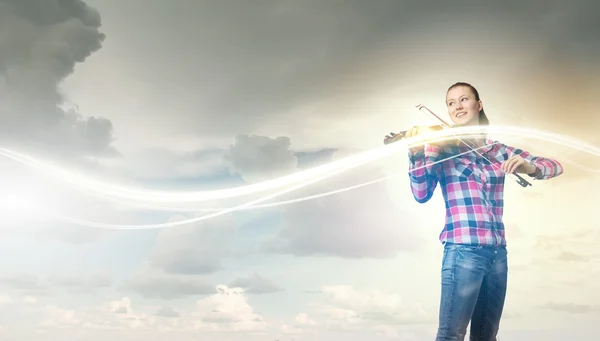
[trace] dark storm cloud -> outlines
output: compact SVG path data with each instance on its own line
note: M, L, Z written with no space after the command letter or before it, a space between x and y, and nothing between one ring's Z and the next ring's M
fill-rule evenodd
M500 73L507 77L523 77L535 67L564 67L590 65L598 45L597 3L590 1L519 1L487 2L468 0L450 2L436 1L399 1L385 0L371 2L355 1L195 1L143 3L148 11L134 19L145 32L136 31L123 38L131 42L136 61L130 66L148 82L163 88L152 94L167 99L164 104L155 103L157 113L172 112L172 102L178 102L179 125L205 137L225 134L251 133L264 126L285 121L287 126L302 129L311 117L339 119L351 115L348 111L371 94L402 85L409 89L424 74L431 78L462 80L481 80L478 84L508 81L493 78ZM318 108L303 115L286 116L293 108L320 101L337 101L338 105L328 110ZM133 1L122 5L133 11L140 2Z
M112 141L112 123L104 118L86 118L79 114L75 108L64 108L64 102L59 87L61 82L74 71L76 64L84 62L90 55L101 48L105 35L99 31L101 22L99 13L80 0L47 1L43 0L0 0L0 65L0 132L2 144L21 150L28 148L38 148L69 155L112 155L116 152L110 145Z

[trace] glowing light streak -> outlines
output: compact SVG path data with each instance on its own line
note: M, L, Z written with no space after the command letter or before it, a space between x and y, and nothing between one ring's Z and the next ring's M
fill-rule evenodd
M123 199L147 203L171 203L194 202L236 197L257 193L287 186L288 188L246 203L225 209L215 209L216 213L176 222L150 225L124 225L95 223L65 216L48 213L55 218L86 226L115 229L143 229L169 227L192 223L240 210L270 207L313 199L353 189L384 180L397 175L392 175L365 183L307 197L269 204L257 205L258 204L341 173L348 170L388 156L399 151L406 151L407 145L416 145L453 139L455 134L462 135L480 136L494 132L522 137L526 136L570 147L600 157L600 148L566 136L518 127L461 127L432 132L403 140L364 152L314 168L271 180L255 184L220 190L193 192L176 192L152 191L128 188L107 184L71 171L44 163L25 155L5 149L0 149L0 154L41 171L41 172L76 188L107 196L118 201ZM459 155L456 155L437 162L439 163Z
M569 146L596 155L600 155L600 148L585 143L562 135L550 133L519 127L476 127L464 127L435 131L369 150L323 165L278 178L254 184L219 190L188 192L190 191L153 191L119 186L100 181L72 171L39 161L29 156L5 149L0 149L0 155L7 157L37 169L43 173L77 189L87 191L109 197L125 199L139 202L154 203L189 203L238 197L268 191L302 182L321 175L326 174L341 168L350 169L388 156L399 151L405 151L406 143L416 145L431 141L440 141L452 139L451 135L491 133L498 132L503 134L534 137L538 139Z

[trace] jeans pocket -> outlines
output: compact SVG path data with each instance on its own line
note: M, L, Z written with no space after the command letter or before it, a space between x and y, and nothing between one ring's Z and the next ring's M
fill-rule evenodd
M455 278L455 270L457 254L456 253L456 249L454 246L444 247L443 258L442 256L441 276L442 284L449 284L453 282Z
M479 251L483 249L483 246L479 245L472 245L464 244L460 244L456 246L458 251L470 252L474 252Z

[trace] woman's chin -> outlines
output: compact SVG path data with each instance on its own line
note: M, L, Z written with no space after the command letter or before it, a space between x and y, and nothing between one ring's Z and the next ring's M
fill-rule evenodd
M475 120L461 120L453 124L457 127L459 127L477 126L478 122L475 118Z

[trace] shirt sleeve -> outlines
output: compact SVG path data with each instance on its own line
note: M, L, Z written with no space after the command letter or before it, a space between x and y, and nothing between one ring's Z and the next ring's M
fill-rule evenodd
M532 155L530 152L524 150L509 146L504 145L505 150L508 157L509 158L515 155L519 155L528 162L535 166L536 170L535 174L528 174L533 178L537 180L547 180L558 176L562 174L564 170L561 163L554 159L537 156Z
M409 170L408 172L412 193L416 201L420 203L424 203L430 200L438 183L441 176L441 163L434 163L440 159L440 148L433 145L426 144L425 146L415 150L409 150L408 154L409 162Z

